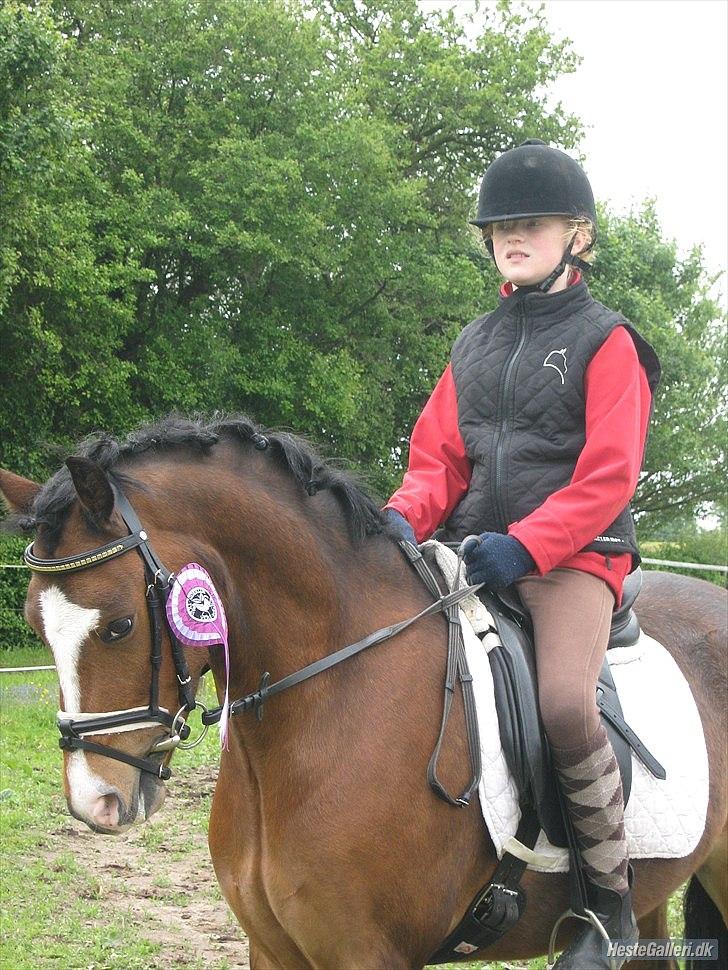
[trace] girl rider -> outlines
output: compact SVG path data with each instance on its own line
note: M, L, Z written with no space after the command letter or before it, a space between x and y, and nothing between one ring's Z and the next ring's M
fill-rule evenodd
M468 580L495 590L514 584L533 621L541 714L577 838L590 904L610 938L633 943L638 937L632 905L619 770L594 700L596 681L605 655L612 612L620 602L624 577L640 562L629 503L638 481L659 367L654 351L623 317L592 299L583 277L597 235L593 193L585 173L570 157L536 139L498 156L483 177L475 221L503 278L498 309L471 322L455 341L450 361L412 431L408 472L387 505L387 514L400 536L422 542L443 525L445 540L458 541L474 533L465 555ZM611 966L597 928L587 923L556 963L560 970L587 970Z

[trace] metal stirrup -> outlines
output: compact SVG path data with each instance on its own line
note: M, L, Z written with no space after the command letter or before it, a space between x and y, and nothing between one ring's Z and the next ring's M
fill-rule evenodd
M555 946L557 934L562 923L569 918L574 918L579 919L592 925L607 944L612 942L602 923L596 914L591 910L585 907L583 915L575 912L573 909L569 908L559 917L554 926L550 937L547 961L547 970L553 970L555 962ZM615 957L609 957L610 970L619 970L619 965Z

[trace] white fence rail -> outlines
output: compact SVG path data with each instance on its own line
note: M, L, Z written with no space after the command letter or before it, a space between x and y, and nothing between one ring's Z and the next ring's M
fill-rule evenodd
M724 573L728 573L728 566L722 565L695 563L689 563L666 560L647 558L643 558L644 564L666 566L676 568L712 571L716 571ZM0 668L0 674L7 673L21 673L37 671L54 670L56 669L54 665L44 665L46 666L24 667L14 667ZM27 569L25 565L4 564L0 564L0 569Z
M55 665L43 665L39 666L15 667L0 668L0 673L18 673L36 671L43 671L54 670L56 669Z
M728 573L728 566L724 565L720 565L696 563L689 563L666 560L647 558L642 557L642 562L651 565L658 565L676 568L711 571L716 571L724 573Z

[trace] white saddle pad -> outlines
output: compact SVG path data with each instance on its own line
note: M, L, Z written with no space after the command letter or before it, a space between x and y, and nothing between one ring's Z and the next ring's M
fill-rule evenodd
M708 760L701 720L689 685L667 649L643 632L635 646L608 650L609 662L626 721L666 770L666 780L658 780L632 755L632 790L625 812L625 827L630 858L677 858L686 856L696 847L704 830L708 799ZM482 813L500 859L506 849L529 863L529 869L559 872L568 871L568 851L551 845L542 831L533 852L514 839L520 817L517 792L501 747L491 669L486 653L500 642L491 619L486 607L474 596L463 601L461 612L468 664L474 681L483 767L479 793ZM449 583L455 582L456 556L449 548L431 541L438 563Z

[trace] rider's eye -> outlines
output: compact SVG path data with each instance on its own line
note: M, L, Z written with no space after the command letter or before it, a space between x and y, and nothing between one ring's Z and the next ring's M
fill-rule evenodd
M129 634L133 626L133 617L125 617L110 622L105 629L99 632L99 636L102 641L106 643L112 643L117 641Z

